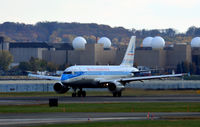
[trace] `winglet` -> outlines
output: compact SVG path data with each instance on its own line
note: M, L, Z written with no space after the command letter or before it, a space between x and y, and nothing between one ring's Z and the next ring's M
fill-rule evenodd
M121 62L120 66L133 66L134 62L135 50L135 46L136 36L132 36L130 40L129 44L124 57L122 63Z

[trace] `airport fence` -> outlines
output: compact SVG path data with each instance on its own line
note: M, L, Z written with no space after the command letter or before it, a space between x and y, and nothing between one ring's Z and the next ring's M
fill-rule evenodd
M127 85L126 87L131 88L152 89L151 90L171 89L200 89L200 81L196 80L149 80L151 81L137 82L133 82ZM16 81L0 81L0 92L50 92L54 91L53 88L54 82L52 81L24 81L18 80ZM87 89L90 90L98 90L96 89ZM107 90L106 88L104 89L100 89L103 90Z

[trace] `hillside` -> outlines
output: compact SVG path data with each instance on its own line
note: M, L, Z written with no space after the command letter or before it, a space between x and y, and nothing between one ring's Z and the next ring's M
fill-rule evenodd
M159 35L161 36L166 40L167 44L171 44L179 42L187 42L187 43L191 41L192 37L199 36L200 34L200 28L194 27L190 27L186 33L177 33L176 30L170 28L168 29L164 29L160 30L156 29L152 30L139 30L131 29L133 30L126 29L122 27L115 27L113 28L107 25L100 25L93 23L89 24L75 23L70 23L48 22L39 22L34 25L20 23L6 22L2 24L0 24L0 36L4 36L6 39L6 41L18 42L19 41L38 41L53 42L57 43L64 42L72 42L73 38L77 36L83 36L87 39L88 43L91 43L96 42L96 37L100 37L105 36L111 39L113 43L117 44L119 43L123 44L128 42L131 35L136 35L137 37L137 45L140 45L142 39L148 36L155 36Z

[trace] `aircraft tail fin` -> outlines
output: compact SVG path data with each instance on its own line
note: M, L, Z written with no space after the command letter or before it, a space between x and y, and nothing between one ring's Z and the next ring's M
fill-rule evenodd
M135 46L136 36L132 36L131 38L128 46L124 57L122 63L121 62L120 66L133 66L134 62L135 50Z

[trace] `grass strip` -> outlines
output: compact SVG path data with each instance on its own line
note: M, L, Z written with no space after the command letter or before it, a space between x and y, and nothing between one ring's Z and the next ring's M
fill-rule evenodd
M0 113L30 113L49 112L200 112L200 103L198 102L160 102L148 103L144 102L146 103L77 103L63 104L59 104L59 106L57 107L50 107L46 104L38 105L9 105L11 106L1 105L0 108Z
M153 90L135 89L127 88L122 92L122 96L155 96L172 95L195 95L200 94L200 91L194 90ZM72 92L73 91L70 91L64 94L58 94L54 92L2 92L0 93L0 97L33 97L50 96L71 96ZM112 96L112 94L108 91L87 91L87 96Z

